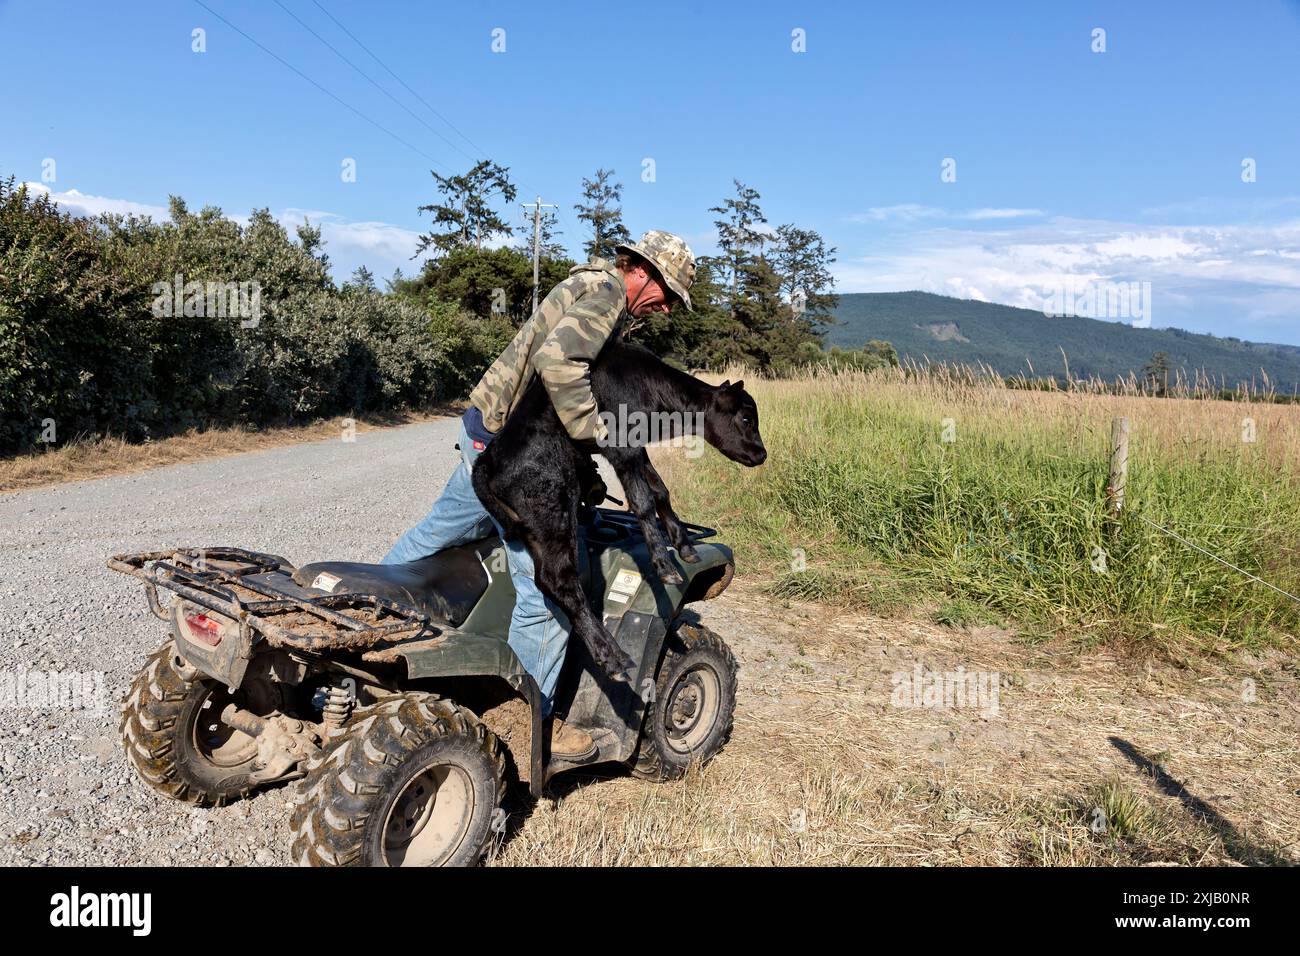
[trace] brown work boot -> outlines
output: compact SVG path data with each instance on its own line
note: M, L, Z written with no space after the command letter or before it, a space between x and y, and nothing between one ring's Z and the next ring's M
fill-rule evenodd
M592 736L583 730L566 724L558 717L551 717L550 722L550 752L552 757L573 762L581 761L595 756L598 751Z

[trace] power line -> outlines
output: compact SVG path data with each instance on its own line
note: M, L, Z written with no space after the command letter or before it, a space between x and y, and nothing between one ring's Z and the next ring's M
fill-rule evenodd
M471 160L478 159L452 141L404 104L354 63L279 0L273 0L279 7L320 42L372 85L446 144Z
M429 103L403 80L381 59L366 46L317 0L313 0L314 5L319 9L355 43L391 75L404 88L425 106L428 110L445 123L475 149L480 156L486 156L487 153Z
M358 46L373 59L391 76L434 115L445 123L476 150L479 156L487 157L488 153L465 134L389 67L386 62L371 50L350 31L345 25L317 0L312 0L315 6ZM569 228L568 222L558 205L554 207L561 226ZM585 231L590 238L595 238L594 229L584 226L577 226L576 230L581 234ZM521 180L520 183L530 191L539 192L533 185ZM461 150L462 155L470 155Z
M428 161L454 175L454 170L339 97L200 0L194 2L268 55L357 116ZM346 63L445 142L470 159L475 159L410 110L280 2L276 0L277 5ZM317 1L313 0L316 6L347 35L435 115L442 120L481 154L487 154L399 77ZM557 204L555 211L561 225L567 228L570 224ZM576 231L594 238L594 228L579 226ZM534 192L538 191L530 184L521 180L521 184Z
M450 168L348 103L275 53L211 8L201 0L193 1L243 37L316 88L364 120L404 146L438 166L451 172Z

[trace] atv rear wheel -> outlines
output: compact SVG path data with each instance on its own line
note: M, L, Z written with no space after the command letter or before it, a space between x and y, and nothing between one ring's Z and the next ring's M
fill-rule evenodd
M312 764L299 787L292 823L294 834L292 856L303 866L472 866L480 860L494 832L502 829L497 811L505 788L505 757L497 739L471 712L426 693L405 693L357 711L347 725L330 735L321 758Z
M256 739L222 723L219 716L228 702L260 715L274 713L280 702L278 691L269 681L248 681L232 695L222 683L196 674L178 658L171 641L156 650L134 681L123 702L119 731L127 754L141 779L151 788L171 798L204 806L221 805L247 795L254 787L248 782L257 753Z
M681 622L668 637L668 645L657 676L654 699L648 705L637 753L629 764L634 776L660 781L682 777L693 762L703 763L720 751L730 737L733 728L738 666L731 651L719 636L701 624Z

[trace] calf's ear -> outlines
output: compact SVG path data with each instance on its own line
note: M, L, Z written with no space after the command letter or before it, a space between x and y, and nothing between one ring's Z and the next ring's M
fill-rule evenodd
M729 388L731 384L729 379L723 382L718 387L720 390Z

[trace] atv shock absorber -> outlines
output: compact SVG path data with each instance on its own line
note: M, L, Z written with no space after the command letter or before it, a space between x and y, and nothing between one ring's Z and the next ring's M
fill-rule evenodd
M326 727L335 728L342 726L350 717L355 701L355 682L349 678L338 684L325 686L318 691L318 695L323 694L323 702L321 706L323 721Z

